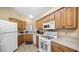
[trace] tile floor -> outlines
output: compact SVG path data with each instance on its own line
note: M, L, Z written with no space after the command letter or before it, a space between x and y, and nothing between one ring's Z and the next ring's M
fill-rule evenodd
M24 43L23 44L19 46L17 50L14 52L38 52L38 48L33 44L28 45Z

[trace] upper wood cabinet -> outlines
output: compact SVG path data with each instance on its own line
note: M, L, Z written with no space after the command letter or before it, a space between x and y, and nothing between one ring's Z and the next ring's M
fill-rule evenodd
M76 23L77 19L77 8L75 7L70 7L68 8L64 8L64 20L65 18L64 22L65 28L76 28L77 26L77 21Z
M55 24L56 28L63 28L64 24L63 26L64 17L63 19L64 16L63 11L65 10L62 9L56 12L55 13Z
M49 15L45 17L44 18L44 22L46 22L50 21L55 20L54 13Z
M36 22L36 29L43 29L43 20L42 19L37 21Z
M36 22L36 29L40 29L40 25L41 27L40 22L39 20L37 21Z
M9 18L9 21L17 23L18 29L19 30L24 30L26 27L26 22L25 21L21 21L13 18Z
M64 8L59 10L55 12L55 22L56 28L76 28L77 26L77 8L71 7L67 8Z
M50 14L49 16L44 17L41 19L36 21L36 28L39 29L43 29L43 23L46 22L54 20L54 14Z
M18 25L19 29L23 29L22 30L26 29L26 22L22 21L18 21Z
M75 7L65 7L67 8L62 8L44 17L37 21L36 24L37 29L42 29L44 21L45 22L49 22L47 21L55 20L55 26L57 29L60 28L72 28L70 29L75 28L77 28L77 15L78 17L77 12L77 8Z
M55 14L53 13L48 15L51 17L49 17L49 21L55 20L55 16L54 18Z
M44 19L44 23L48 21L48 17L44 17L43 21Z

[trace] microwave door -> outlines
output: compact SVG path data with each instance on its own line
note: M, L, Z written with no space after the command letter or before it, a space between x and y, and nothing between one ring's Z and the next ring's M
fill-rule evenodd
M49 28L49 25L44 25L44 28Z
M44 25L44 28L46 28L46 25Z

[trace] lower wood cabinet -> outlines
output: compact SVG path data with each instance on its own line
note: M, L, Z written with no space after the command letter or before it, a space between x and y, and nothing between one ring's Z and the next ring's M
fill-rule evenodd
M77 51L73 49L62 45L55 42L52 42L51 48L52 52L77 52Z
M25 41L29 41L33 42L33 34L25 34L25 35L24 41L27 42Z
M36 39L36 45L39 49L39 36L37 34Z
M18 45L22 45L20 44L24 43L24 34L22 35L18 35Z

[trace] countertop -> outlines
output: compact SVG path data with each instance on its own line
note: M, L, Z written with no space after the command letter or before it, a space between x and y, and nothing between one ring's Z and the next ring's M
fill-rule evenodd
M18 35L29 34L33 34L35 33L20 33L22 34L18 33ZM36 34L36 35L40 36L40 34Z
M59 38L51 40L55 42L63 45L76 50L79 51L79 40L77 39L65 38Z
M18 33L18 35L29 34L34 34L32 33L20 33L22 34Z

